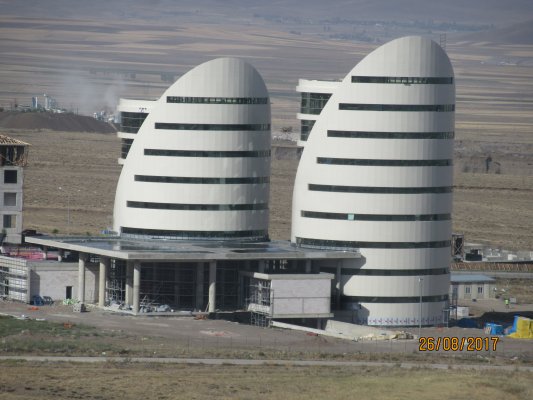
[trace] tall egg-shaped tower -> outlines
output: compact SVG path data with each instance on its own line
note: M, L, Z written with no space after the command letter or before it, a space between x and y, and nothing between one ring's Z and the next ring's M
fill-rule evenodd
M262 77L252 66L242 60L231 58L220 58L205 63L190 71L173 84L152 107L137 133L125 160L117 187L114 210L114 229L124 237L215 240L236 239L263 240L268 238L268 211L271 145L269 96Z
M359 249L362 255L361 261L344 262L341 271L342 302L348 307L358 309L359 322L374 325L429 325L441 322L448 297L451 229L455 92L453 69L447 55L437 43L423 37L404 37L383 45L364 58L335 89L311 131L298 168L293 195L292 232L291 239L297 246L342 249Z

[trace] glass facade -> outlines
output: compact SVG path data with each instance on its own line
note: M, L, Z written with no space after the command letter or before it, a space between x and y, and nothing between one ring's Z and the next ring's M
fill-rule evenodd
M268 209L268 204L264 203L244 204L189 204L167 203L144 202L132 201L127 201L127 207L132 208L152 209L169 210L207 211L239 211L260 210L264 210Z
M121 112L121 120L120 131L127 133L132 133L136 134L140 128L146 118L150 114L146 113L126 112Z
M270 179L269 177L253 177L231 178L226 177L222 178L202 177L180 177L158 176L136 175L135 174L134 181L147 182L169 183L188 184L264 184L269 183Z
M314 120L301 120L301 127L300 140L305 141L307 141L309 135L316 121Z
M303 114L312 114L316 115L320 114L322 110L331 96L331 93L315 93L301 92L301 108L300 112Z
M349 241L331 240L319 239L303 238L297 237L296 242L298 246L316 248L345 249L359 249L363 248L380 249L397 249L430 248L439 248L450 247L451 240L423 242L378 242L356 241Z
M365 159L356 159L334 158L317 157L317 163L320 164L343 165L370 166L398 166L415 167L438 166L451 166L453 164L451 159L432 160L387 160Z
M357 131L350 131L328 130L328 137L349 138L358 138L381 139L454 139L454 132L379 132Z
M270 157L271 152L270 150L260 151L198 151L176 150L154 149L144 149L144 155L153 156L161 156L184 157L228 158L239 157Z
M311 191L338 192L349 193L363 193L386 194L429 194L452 193L452 187L395 187L373 187L351 186L320 185L318 184L309 184L307 188Z
M198 104L268 104L268 97L256 98L235 98L213 97L189 97L171 96L167 96L167 103L175 103Z
M165 230L149 229L125 227L121 227L121 234L127 237L146 238L148 237L158 239L156 238L167 239L199 239L212 240L235 239L240 238L261 241L267 239L268 237L267 231L263 230L228 231L194 231L172 230Z
M369 76L352 76L351 79L352 83L370 83L393 84L404 84L408 85L413 84L453 84L454 78L452 77L391 77Z
M301 216L305 218L330 219L338 220L361 221L438 221L451 220L451 214L433 214L411 215L391 215L369 214L341 213L322 212L310 211L305 211L301 210Z
M422 105L392 104L365 104L343 103L339 103L339 110L350 110L373 111L390 111L413 112L450 112L455 110L455 104L433 105Z
M126 139L122 138L121 141L121 158L126 159L130 149L133 142L133 139Z
M192 130L215 131L265 131L270 130L270 124L203 124L181 123L159 123L155 122L155 129L168 130Z
M445 275L450 273L448 268L416 269L406 269L402 270L382 269L361 269L341 268L341 275L353 276L357 275L368 276L417 276L440 275Z

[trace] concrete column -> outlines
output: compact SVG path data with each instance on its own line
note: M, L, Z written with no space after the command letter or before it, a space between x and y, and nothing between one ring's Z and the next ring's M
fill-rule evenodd
M133 312L135 316L139 313L140 295L140 288L141 268L141 264L139 261L135 261L133 267L133 297L132 301L133 305Z
M342 260L338 260L337 262L335 280L336 278L336 285L335 283L336 293L335 292L336 299L336 308L340 310L341 290L342 290L341 283L341 272Z
M209 264L209 307L208 311L213 313L216 309L216 261L211 261Z
M259 263L258 268L258 272L261 273L265 273L266 263L266 261L264 260L259 260L258 263Z
M310 274L312 271L312 260L308 259L306 260L305 261L305 272L306 274Z
M204 308L204 263L202 262L197 263L196 280L196 298L195 302L196 308L201 312Z
M110 259L106 257L100 257L99 282L99 307L105 307L106 290L107 276L107 272L109 268L110 263Z
M133 301L133 261L127 261L126 266L126 272L125 293L125 304L130 305L132 305Z
M85 277L86 269L85 265L87 258L87 254L83 253L79 253L79 258L78 281L78 299L80 303L85 303Z

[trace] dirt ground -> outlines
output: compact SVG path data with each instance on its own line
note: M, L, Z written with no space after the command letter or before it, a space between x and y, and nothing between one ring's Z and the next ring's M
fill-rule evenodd
M460 399L467 393L470 400L481 400L489 398L504 398L510 400L527 399L533 397L533 386L530 372L486 372L403 370L398 368L310 367L284 366L219 366L107 363L103 369L101 365L66 363L42 364L30 362L0 362L0 399L122 399L156 398L161 399L283 399L291 400L327 398L331 399L362 398L370 400L408 398L413 400Z

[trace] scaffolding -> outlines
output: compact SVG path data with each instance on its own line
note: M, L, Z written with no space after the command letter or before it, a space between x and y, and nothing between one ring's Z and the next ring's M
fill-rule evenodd
M0 298L2 299L15 300L25 302L29 302L30 293L29 292L29 271L25 260L23 259L0 256Z
M108 302L111 303L123 304L125 301L125 292L126 270L126 266L124 261L120 260L112 259L111 261L110 268L108 274L108 281L106 291L106 297Z
M251 278L249 288L249 296L247 299L247 310L250 311L250 321L251 325L263 327L270 327L272 316L272 298L273 292L271 286L271 281L255 278Z

